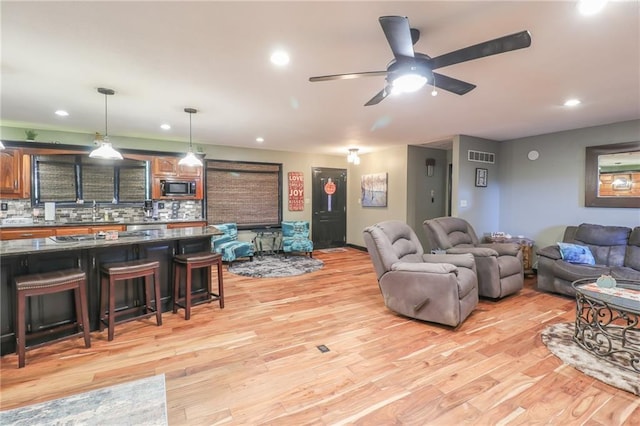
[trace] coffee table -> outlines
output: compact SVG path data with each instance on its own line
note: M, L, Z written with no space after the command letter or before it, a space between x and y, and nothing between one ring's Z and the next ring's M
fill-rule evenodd
M576 292L576 314L574 340L579 346L595 355L634 372L640 372L640 281L618 279L616 287L610 288L599 288L593 278L585 278L573 282L572 286Z

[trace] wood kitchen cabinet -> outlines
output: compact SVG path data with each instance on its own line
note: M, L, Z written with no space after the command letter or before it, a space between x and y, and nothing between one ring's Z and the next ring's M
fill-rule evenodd
M126 225L122 224L111 224L107 225L68 226L60 227L24 227L0 229L0 240L30 239L35 238L46 238L54 236L83 235L113 230L121 232L126 230Z
M14 148L7 148L0 151L0 198L8 199L25 198L30 197L30 177L29 173L30 167L30 156L24 155L22 149Z
M202 227L207 226L207 222L205 221L194 221L192 222L180 222L168 223L167 225L167 229L185 228L192 227Z
M55 235L55 228L49 227L45 228L41 227L19 227L21 228L0 229L0 240L28 239L39 238L45 238L50 237Z
M179 164L180 158L178 157L154 157L152 161L152 172L153 176L187 178L202 177L202 166L188 166Z

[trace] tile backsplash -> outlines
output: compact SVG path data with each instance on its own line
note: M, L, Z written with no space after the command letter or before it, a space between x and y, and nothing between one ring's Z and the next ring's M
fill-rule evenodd
M158 219L162 221L173 220L199 220L203 218L202 211L202 202L197 200L183 200L179 201L163 200L164 208L158 209ZM33 219L33 223L44 223L44 207L32 207L30 199L22 199L18 200L0 200L3 204L7 203L7 210L0 212L0 220L11 219ZM115 204L98 204L98 218L103 219L107 213L109 220L128 222L142 222L145 218L142 206L134 207L128 207ZM71 222L91 221L94 215L91 203L76 207L55 207L56 222L62 223Z

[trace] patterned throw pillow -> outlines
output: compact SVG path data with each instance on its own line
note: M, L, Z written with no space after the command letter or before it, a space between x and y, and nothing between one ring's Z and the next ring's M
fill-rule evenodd
M595 260L588 246L566 243L558 242L557 244L559 248L561 255L562 259L570 263L578 264L582 264L595 265Z

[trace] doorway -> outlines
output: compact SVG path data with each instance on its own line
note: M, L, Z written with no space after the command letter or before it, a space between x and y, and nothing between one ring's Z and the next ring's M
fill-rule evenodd
M321 168L312 168L313 177L312 184L312 240L315 248L319 249L337 247L342 247L346 245L346 209L347 175L346 169Z

